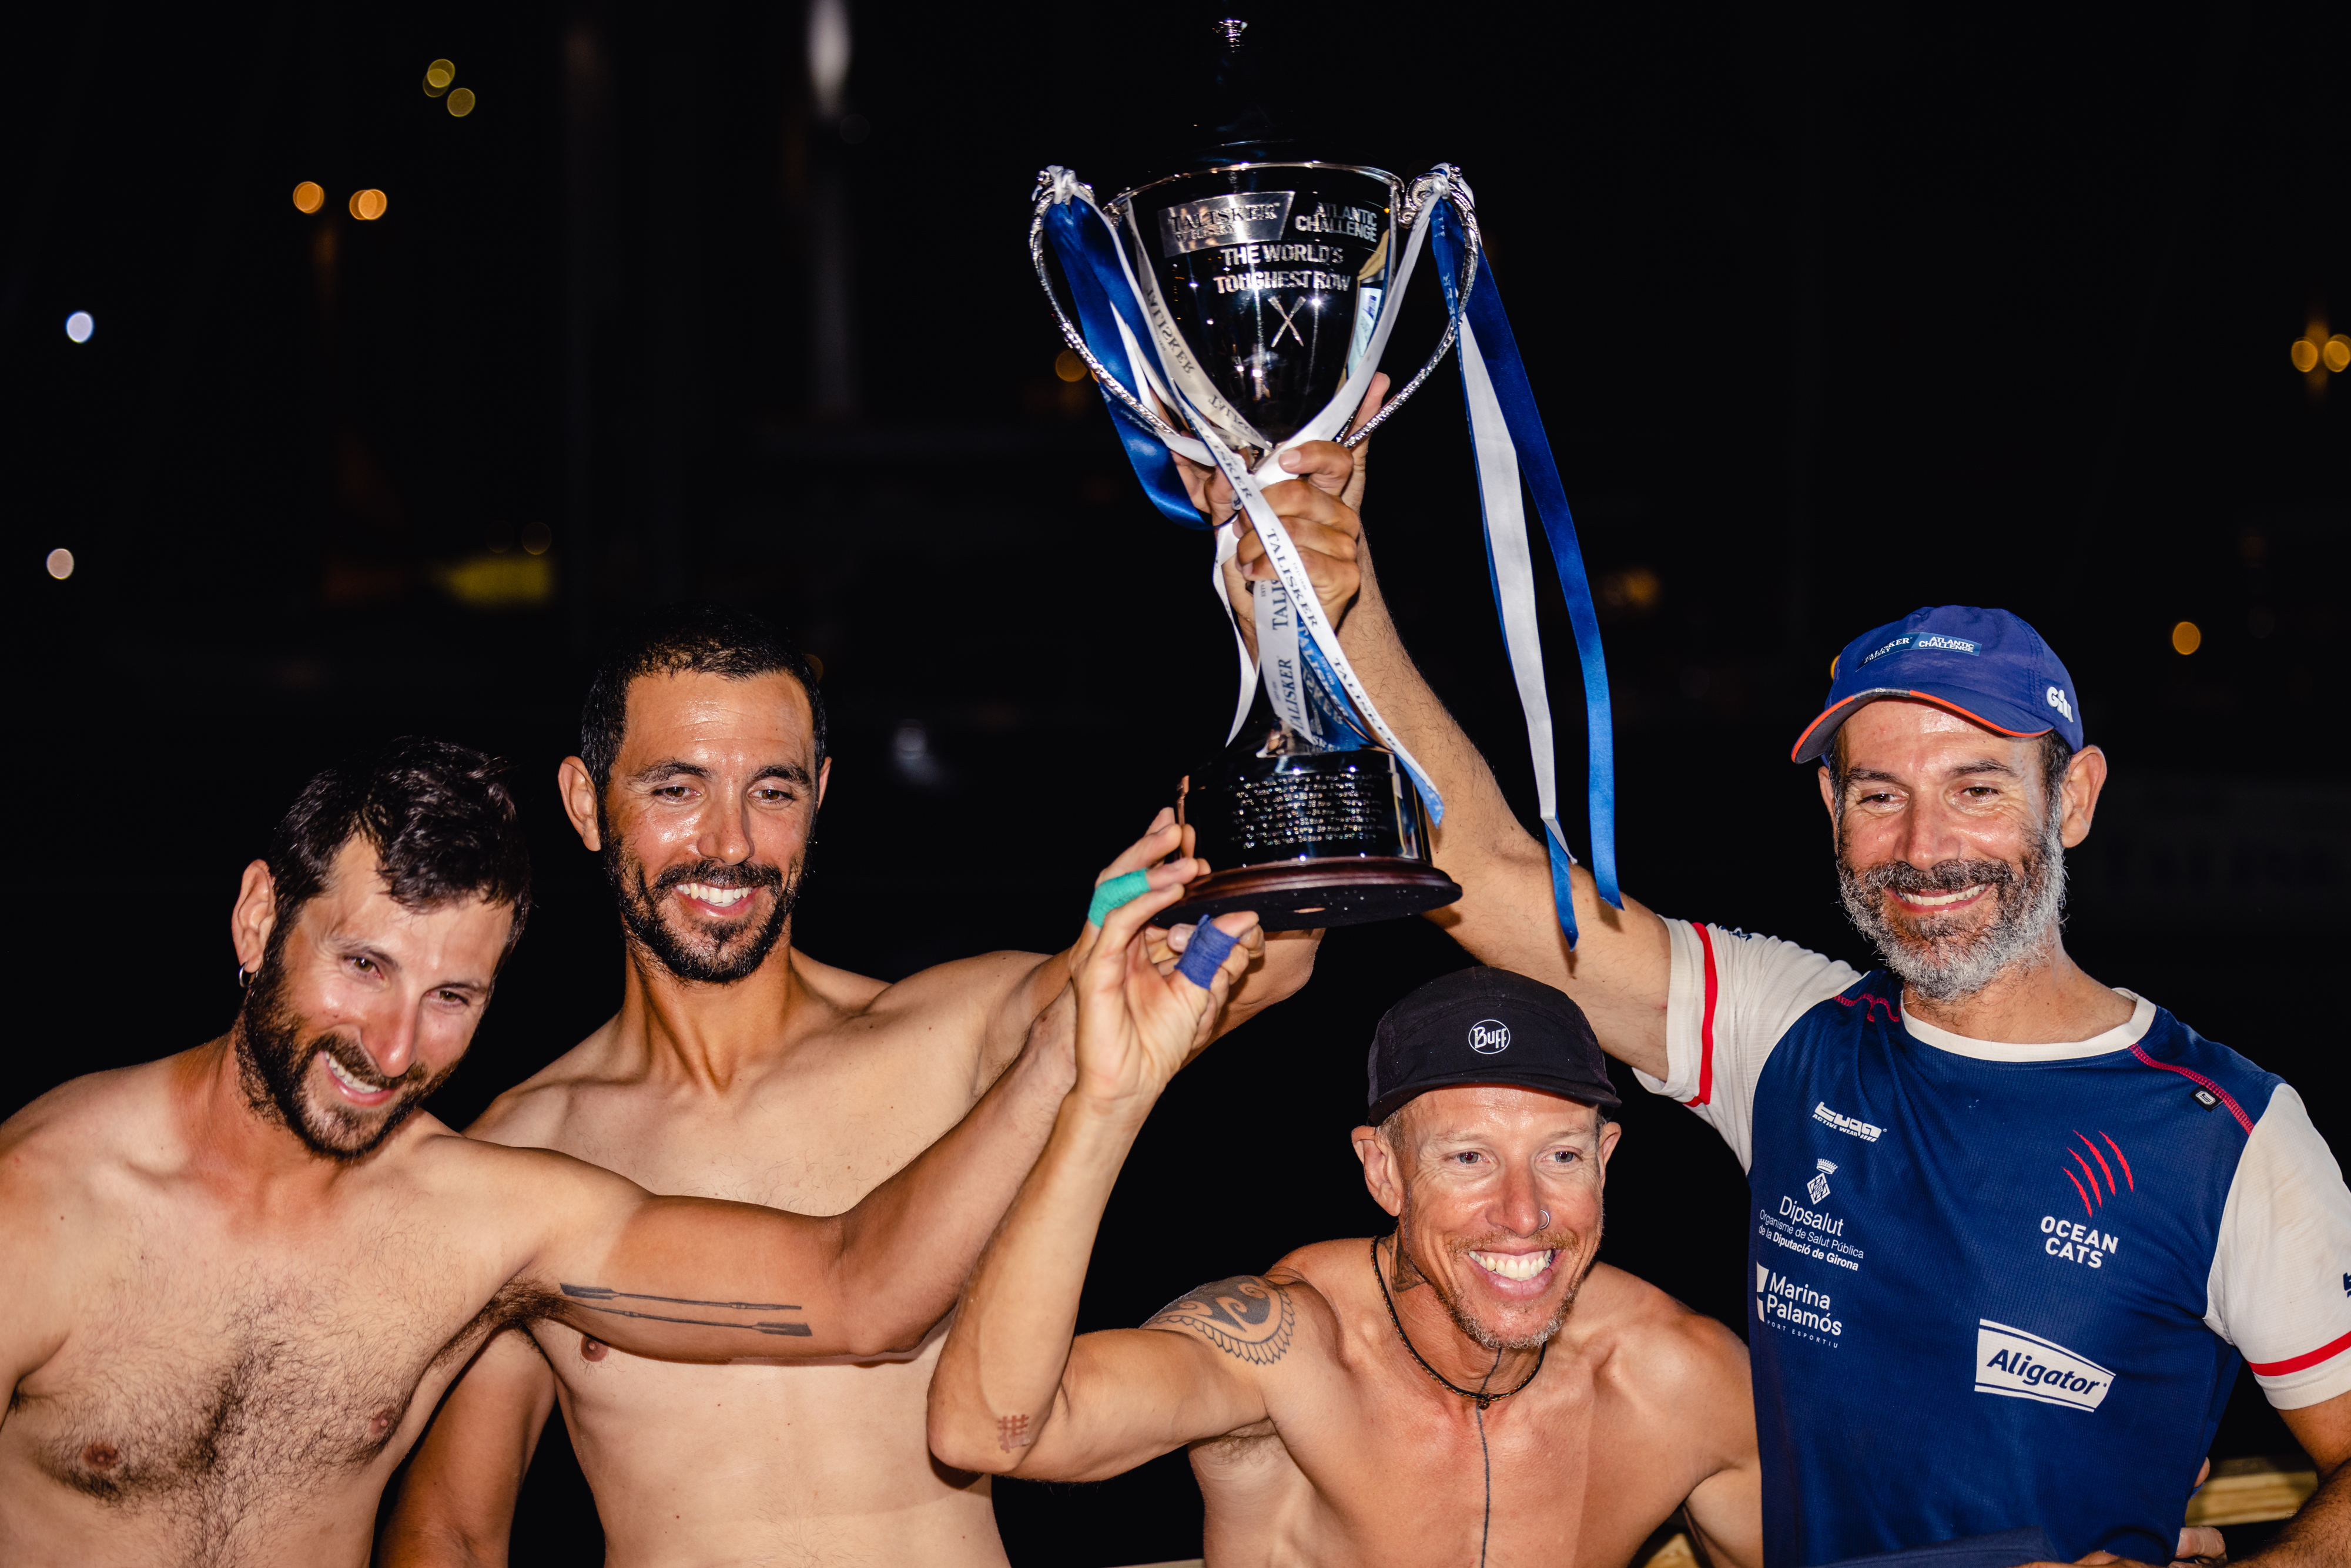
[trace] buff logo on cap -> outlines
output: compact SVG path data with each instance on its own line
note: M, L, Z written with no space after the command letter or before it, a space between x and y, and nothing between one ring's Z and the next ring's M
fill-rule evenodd
M1499 1054L1509 1048L1512 1033L1507 1025L1496 1019L1487 1019L1472 1024L1468 1033L1468 1042L1473 1051L1483 1055Z

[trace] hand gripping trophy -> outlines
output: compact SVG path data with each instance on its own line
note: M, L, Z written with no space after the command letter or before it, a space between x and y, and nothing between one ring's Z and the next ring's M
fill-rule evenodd
M1433 252L1449 319L1431 359L1346 444L1357 444L1416 391L1458 343L1479 474L1489 567L1529 733L1560 918L1571 944L1576 936L1566 868L1574 862L1557 822L1555 767L1520 479L1532 490L1567 601L1587 695L1593 867L1603 898L1618 904L1613 840L1613 757L1607 687L1591 595L1562 489L1481 246L1470 193L1458 170L1444 164L1408 183L1377 168L1314 160L1275 129L1257 90L1244 21L1217 21L1196 152L1103 204L1070 171L1051 166L1040 174L1030 233L1031 257L1069 344L1092 370L1138 476L1155 505L1182 524L1205 527L1174 469L1171 452L1222 472L1239 507L1215 528L1219 564L1233 554L1243 520L1258 533L1279 581L1253 583L1254 663L1240 638L1241 687L1225 754L1192 778L1177 809L1213 869L1164 920L1194 922L1229 909L1252 908L1269 930L1335 925L1410 915L1455 901L1461 889L1431 862L1429 835L1444 804L1357 680L1262 487L1286 479L1280 453L1307 442L1339 438L1377 371L1407 284L1425 248ZM1047 261L1048 241L1071 300L1064 308Z

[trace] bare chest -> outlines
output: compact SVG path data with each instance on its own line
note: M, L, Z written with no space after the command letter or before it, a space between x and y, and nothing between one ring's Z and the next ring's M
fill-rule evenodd
M1689 1488L1647 1453L1643 1435L1611 1418L1609 1403L1571 1368L1540 1399L1499 1400L1479 1416L1467 1398L1430 1399L1417 1386L1366 1393L1358 1382L1335 1377L1328 1398L1286 1402L1267 1433L1200 1447L1194 1454L1212 1542L1295 1532L1302 1561L1416 1563L1483 1559L1494 1568L1522 1563L1616 1568L1680 1501Z
M951 1129L978 1099L967 1051L921 1050L897 1040L852 1040L836 1055L818 1054L719 1093L663 1092L645 1085L597 1085L571 1094L550 1145L619 1173L655 1193L729 1199L821 1216L845 1211Z
M78 1325L56 1357L19 1385L0 1444L1 1454L116 1516L152 1517L176 1540L221 1542L308 1510L396 1462L429 1414L433 1397L488 1325L480 1303L494 1286L465 1283L448 1261L381 1238L316 1252L257 1238L232 1246L194 1228L177 1236L152 1224L141 1245L92 1281Z

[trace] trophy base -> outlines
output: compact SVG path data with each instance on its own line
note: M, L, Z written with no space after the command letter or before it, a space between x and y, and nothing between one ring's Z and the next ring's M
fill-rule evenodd
M1233 910L1251 910L1267 931L1323 928L1404 917L1453 903L1463 894L1459 884L1424 860L1385 857L1348 857L1301 860L1217 872L1188 885L1185 901L1154 917L1154 925L1194 924Z

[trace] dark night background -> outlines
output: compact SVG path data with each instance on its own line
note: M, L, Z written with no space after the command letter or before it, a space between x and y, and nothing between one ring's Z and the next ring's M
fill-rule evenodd
M804 0L757 7L580 4L141 9L96 4L12 17L0 264L0 413L20 779L31 780L26 912L0 1114L74 1073L171 1052L220 1030L236 1000L225 922L239 871L307 774L360 742L424 729L502 751L522 768L544 903L441 1113L458 1123L604 1019L619 996L616 922L553 793L591 651L633 612L694 594L767 608L823 660L839 756L798 940L822 958L890 977L973 949L1065 943L1092 878L1222 734L1231 676L1198 537L1143 501L1089 388L1068 385L1023 247L1031 177L1049 161L1107 181L1193 7L889 8L849 0L850 62L837 98L812 84ZM2342 7L1924 8L1859 3L1732 7L1252 7L1292 89L1353 149L1408 174L1443 158L1468 172L1601 591L1617 706L1625 881L1651 904L1865 958L1840 915L1812 773L1784 761L1844 641L1925 602L2002 603L2035 622L2063 653L2116 774L2094 836L2073 858L2076 956L2298 1082L2337 1149L2351 1144L2322 996L2351 862L2341 777L2346 387L2288 352L2346 310ZM1434 927L1412 922L1334 933L1307 992L1218 1047L1169 1092L1110 1209L1083 1325L1134 1322L1178 1290L1376 1223L1348 1148L1371 1022L1405 988L1463 961ZM1413 649L1529 810L1524 742L1486 590L1458 382L1449 367L1378 438L1366 522ZM1629 1084L1606 1255L1732 1324L1744 1322L1740 1172L1710 1132ZM1016 1562L1111 1565L1196 1553L1198 1501L1179 1456L1100 1488L1001 1487L998 1515ZM517 1526L517 1563L592 1561L593 1515L552 1434ZM2293 1452L2247 1381L2220 1437L2222 1455ZM1434 293L1418 283L1392 371L1434 340ZM419 87L439 56L479 100L464 119ZM1578 689L1552 590L1552 692ZM360 223L346 204L372 187L389 209ZM1582 776L1572 711L1562 775Z

